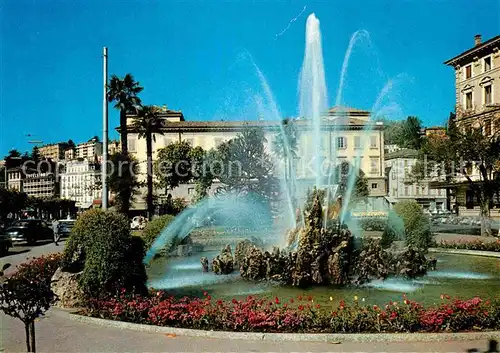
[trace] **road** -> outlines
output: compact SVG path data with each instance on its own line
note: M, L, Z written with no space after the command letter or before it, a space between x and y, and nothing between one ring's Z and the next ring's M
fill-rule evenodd
M419 343L363 343L341 342L337 344L322 343L278 342L198 338L139 332L115 328L106 328L69 320L66 315L56 310L50 310L45 317L41 318L36 324L37 352L44 352L194 352L346 352L438 352L442 353L477 352L486 350L488 342L484 341L454 342L455 341ZM0 352L20 352L25 351L25 344L24 327L20 321L0 313ZM2 263L9 262L14 266L31 257L62 251L63 242L57 247L53 244L47 244L36 246L32 248L20 247L14 248L11 254L0 259Z

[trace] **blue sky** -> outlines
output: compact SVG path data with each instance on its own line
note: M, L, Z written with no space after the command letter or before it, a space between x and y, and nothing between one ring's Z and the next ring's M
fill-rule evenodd
M382 103L387 116L394 119L416 114L428 125L443 124L454 105L454 72L442 62L473 46L473 36L480 32L485 40L500 33L500 0L455 0L439 1L421 0L323 1L313 2L291 1L127 1L13 0L0 3L0 68L1 78L0 123L0 155L5 155L9 149L32 150L25 133L47 143L71 139L78 143L102 132L102 46L109 47L109 73L123 75L129 71L145 88L141 96L145 104L167 105L171 109L182 110L188 120L257 119L259 114L256 99L263 91L250 58L257 64L267 78L283 116L298 115L297 83L304 53L305 22L308 15L314 12L321 22L324 58L330 105L336 97L342 63L351 35L362 28L370 33L370 39L362 38L355 47L349 63L343 95L343 104L370 110L384 86L392 78L394 86ZM110 107L110 127L117 127L119 113ZM301 13L305 9L295 22L289 22ZM110 137L118 137L114 130Z

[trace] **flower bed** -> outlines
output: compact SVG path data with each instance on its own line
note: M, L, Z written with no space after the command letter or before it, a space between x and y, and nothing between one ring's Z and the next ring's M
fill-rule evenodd
M477 250L481 251L485 251L500 252L500 239L496 239L496 241L486 242L479 240L469 240L447 241L442 240L434 245L439 248L456 249Z
M271 300L250 296L243 300L226 301L213 299L206 291L202 298L175 298L162 291L151 291L149 296L128 295L123 292L120 296L106 299L93 299L89 301L88 306L81 314L107 319L154 325L216 330L274 332L301 332L366 333L389 332L395 333L408 332L454 332L459 331L500 329L500 297L490 302L477 297L468 300L452 299L445 295L441 295L441 303L431 307L425 307L404 297L401 302L390 302L382 307L358 304L357 298L352 302L341 301L339 306L324 308L315 303L312 297L299 297L284 301L276 297Z
M12 277L19 278L25 278L32 281L40 280L45 279L50 281L52 277L58 268L61 264L62 258L61 254L56 253L44 256L36 257L31 258L29 261L22 263L16 267L15 271L12 275Z

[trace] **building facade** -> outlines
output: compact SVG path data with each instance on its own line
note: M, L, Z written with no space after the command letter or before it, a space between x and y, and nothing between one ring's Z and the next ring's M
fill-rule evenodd
M54 173L40 173L36 172L34 173L26 173L22 182L22 191L31 197L43 198L58 197L59 195L59 183Z
M446 190L432 188L429 184L430 180L424 180L416 181L411 177L412 169L416 164L418 160L418 151L410 149L402 149L385 155L385 165L387 176L387 190L388 194L387 198L391 205L403 200L416 200L423 208L432 212L439 211L444 211L448 209L447 204L447 199Z
M67 161L63 166L62 172L60 176L61 194L61 198L72 200L76 202L75 206L81 209L86 209L92 206L93 201L101 198L101 190L100 183L101 177L99 165L95 163L85 160L74 160L72 161Z
M335 164L345 161L358 166L365 174L368 180L370 196L383 198L386 194L384 168L384 148L383 127L382 123L369 124L370 112L349 108L332 108L326 113L321 122L321 158ZM180 141L186 141L194 147L201 146L205 151L215 148L224 142L234 138L245 129L249 127L258 127L264 129L266 140L265 149L272 155L272 144L281 128L279 121L264 121L260 120L246 121L186 121L182 112L169 110L164 108L160 115L164 120L162 124L162 134L156 134L153 144L153 160L156 159L157 151L172 143ZM297 159L294 164L298 184L312 177L309 163L317 151L312 147L315 143L310 120L304 119L295 119L294 122L299 132ZM132 127L133 115L128 118L129 127L128 142L129 153L139 161L141 172L141 179L145 179L146 165L146 139L139 138L137 133ZM194 195L194 185L187 184L177 188L172 193L174 197L183 197L189 201ZM145 207L143 202L135 207L141 208Z
M38 147L39 153L42 157L56 161L63 160L65 159L65 152L69 147L68 143L62 142L61 143L57 143L45 145Z
M456 126L464 131L472 128L480 129L485 136L492 136L500 133L500 35L483 42L480 35L476 35L474 39L474 46L460 54L446 61L445 64L455 68L455 84ZM452 190L453 197L451 201L460 215L469 216L479 216L479 205L465 177L459 173L454 183L441 186ZM472 167L468 173L470 178L474 181L480 180L479 170ZM491 212L492 216L496 218L500 217L500 212L496 209Z
M500 35L483 42L480 35L476 35L474 39L474 46L462 53L446 61L445 64L454 68L455 72L456 119L457 125L464 128L471 127L481 127L484 134L488 136L500 130Z
M23 184L24 174L21 167L17 168L13 168L6 170L7 182L7 189L16 191L21 192L23 192Z
M102 143L95 138L93 138L87 142L81 143L76 146L73 158L84 159L89 161L93 161L97 160L99 156L102 156Z

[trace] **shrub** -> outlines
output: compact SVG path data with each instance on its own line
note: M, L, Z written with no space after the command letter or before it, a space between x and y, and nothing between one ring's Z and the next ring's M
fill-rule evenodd
M370 218L361 219L360 221L360 225L363 230L381 231L385 231L384 230L388 221L387 219L379 217L372 217Z
M82 254L78 265L83 265L83 271L80 281L80 286L86 296L91 297L98 293L112 293L121 288L131 291L137 291L141 292L145 290L146 273L141 259L144 255L144 245L136 238L132 238L128 221L125 216L111 211L91 210L81 215L76 222L63 255L65 267L74 262L75 254Z
M393 207L398 216L403 220L405 232L405 240L407 245L427 250L432 245L432 234L430 230L430 224L429 220L425 215L421 206L415 201L410 200L399 202Z
M142 235L146 249L149 249L160 233L176 218L172 215L167 214L153 218L146 226L144 230Z
M387 221L385 223L381 240L381 246L384 248L389 248L394 241L404 239L405 230L403 221L393 210L389 210Z
M495 241L486 242L479 240L462 240L464 239L456 241L445 241L443 240L438 243L434 244L434 246L442 248L455 249L475 250L484 251L500 252L500 239L496 239Z

